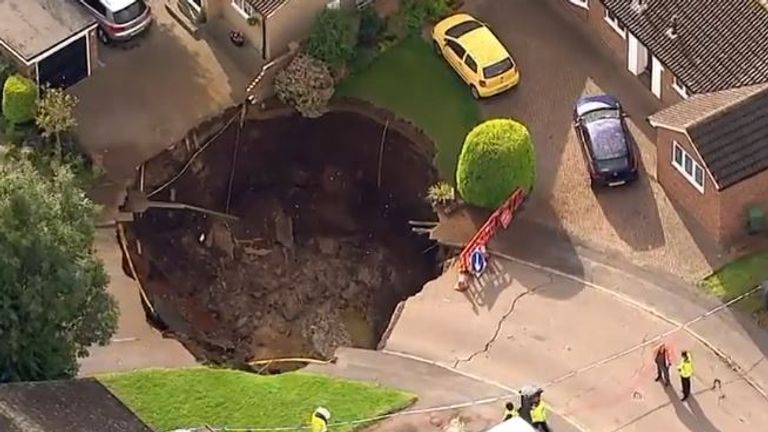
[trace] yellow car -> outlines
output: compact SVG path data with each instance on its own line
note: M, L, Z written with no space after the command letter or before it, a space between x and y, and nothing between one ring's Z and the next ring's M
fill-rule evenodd
M444 19L435 26L432 35L434 47L437 53L446 59L459 75L470 87L473 97L479 98L492 96L512 88L519 83L520 75L514 60L503 45L486 25L468 14L460 13Z

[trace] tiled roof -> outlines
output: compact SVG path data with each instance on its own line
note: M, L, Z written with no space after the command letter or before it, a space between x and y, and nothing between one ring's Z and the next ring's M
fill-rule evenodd
M247 0L253 7L257 9L262 16L267 17L271 15L286 3L292 0L248 0ZM294 1L302 1L300 0L293 0Z
M709 93L697 94L686 100L664 109L650 116L648 120L654 127L659 126L678 131L685 132L687 128L712 116L719 111L726 110L731 106L740 102L752 95L768 88L768 83L750 86L746 86Z
M634 35L689 89L695 93L707 93L731 88L768 82L768 10L755 0L645 0L645 9L639 14L633 5L639 2L632 0L601 0L607 9L614 13L630 32ZM667 34L674 16L676 19L677 37L671 38Z
M81 380L0 384L0 432L72 431L85 432L153 432L150 428L140 420L121 402L96 380L90 379Z
M720 190L724 189L768 169L768 84L754 86L695 96L662 111L648 118L652 125L686 132Z

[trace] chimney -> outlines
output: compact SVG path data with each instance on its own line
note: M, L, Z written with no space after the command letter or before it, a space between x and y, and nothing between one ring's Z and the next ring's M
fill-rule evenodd
M648 6L648 0L632 0L631 7L630 5L631 8L636 14L641 15L645 12Z
M678 33L678 19L677 15L674 15L670 20L670 25L666 32L667 37L668 37L673 40L677 38L679 34Z

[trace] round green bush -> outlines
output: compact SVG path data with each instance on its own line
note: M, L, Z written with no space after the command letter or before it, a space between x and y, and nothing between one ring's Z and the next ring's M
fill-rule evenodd
M508 119L493 119L476 126L466 137L459 159L456 177L458 191L466 202L483 208L496 208L517 188L521 188L528 194L532 189L535 177L535 161L533 143L528 129L521 123Z
M37 88L35 83L29 79L19 75L12 75L6 79L3 88L2 111L4 117L12 124L21 124L29 122L33 120L35 116L37 93Z

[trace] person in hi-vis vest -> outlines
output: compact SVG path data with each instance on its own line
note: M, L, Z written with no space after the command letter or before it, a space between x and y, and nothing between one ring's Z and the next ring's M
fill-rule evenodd
M691 356L688 351L682 351L680 364L678 366L678 372L680 376L681 380L682 390L682 396L681 400L684 401L690 396L691 388L691 378L693 374L693 366Z
M311 432L327 432L327 426L329 421L331 417L329 410L323 407L317 407L313 413L311 419Z

